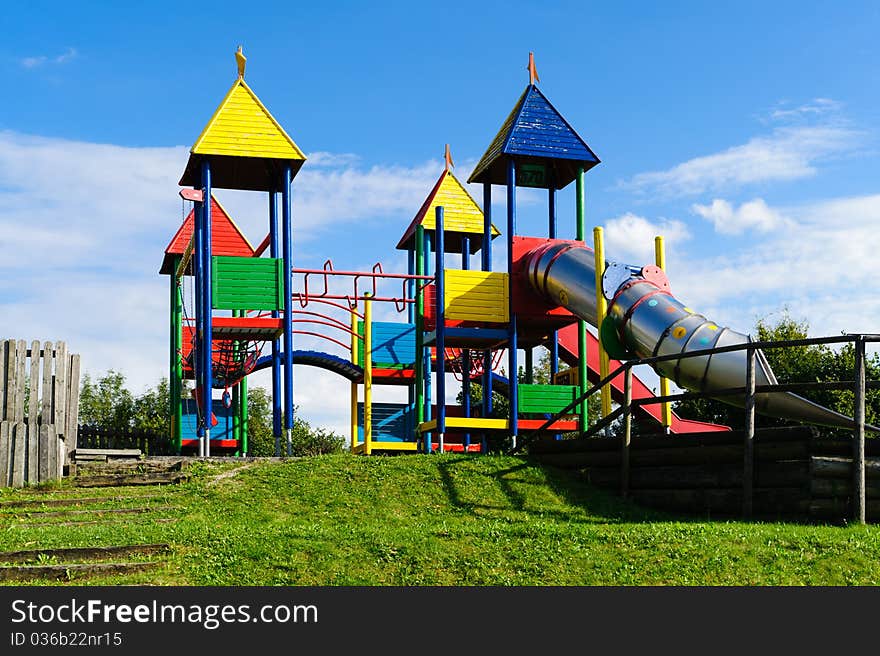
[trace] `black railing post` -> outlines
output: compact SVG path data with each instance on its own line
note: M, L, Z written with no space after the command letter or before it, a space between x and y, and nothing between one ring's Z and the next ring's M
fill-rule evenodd
M630 467L630 452L632 425L632 367L627 367L625 371L624 386L624 432L622 444L621 461L621 494L624 499L628 496L629 489Z
M860 335L855 338L854 405L855 430L853 444L853 520L860 524L865 524L866 520L865 458L865 397L866 393L865 346L864 336Z
M754 449L755 427L755 388L756 384L755 367L756 353L755 348L750 345L747 351L745 414L744 456L743 465L743 518L750 518L753 513L754 480Z

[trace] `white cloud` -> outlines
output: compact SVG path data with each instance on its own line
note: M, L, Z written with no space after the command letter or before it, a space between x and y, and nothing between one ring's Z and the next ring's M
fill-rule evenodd
M687 228L683 222L676 220L665 220L654 222L632 213L627 213L621 216L606 221L604 228L605 251L608 258L633 264L645 264L654 262L654 242L656 236L663 236L667 249L673 249L682 242L690 238Z
M763 199L758 198L751 201L742 203L737 209L724 199L714 199L710 205L692 204L692 210L699 215L713 224L716 231L722 234L734 235L753 230L759 233L765 233L782 228L791 223L777 211L767 206Z
M871 295L869 282L875 275L875 254L880 251L880 232L875 228L880 222L880 194L830 199L810 204L783 208L779 213L789 218L788 228L766 233L759 239L728 248L724 255L685 261L673 260L670 274L673 290L680 298L703 314L745 332L753 327L755 319L772 314L787 306L795 317L807 319L814 335L832 335L841 332L877 332L880 324L880 306Z
M59 65L67 63L79 56L78 51L74 48L68 48L65 52L59 55L52 57L44 55L25 57L20 60L21 66L26 69L34 69L49 64Z
M849 128L833 126L780 127L768 136L752 138L745 144L729 148L719 153L693 158L666 170L638 174L621 186L639 191L658 193L665 196L682 196L737 188L750 184L777 181L788 181L811 177L817 173L816 162L823 158L844 153L855 147L859 133Z
M842 109L843 103L832 99L819 97L811 101L797 106L793 106L788 102L782 102L778 103L777 108L771 112L770 117L775 120L779 120L788 121L807 118L813 118L838 112Z

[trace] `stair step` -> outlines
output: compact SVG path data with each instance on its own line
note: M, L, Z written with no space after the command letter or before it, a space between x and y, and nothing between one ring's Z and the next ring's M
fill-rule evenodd
M166 543L155 543L153 544L125 545L102 547L68 547L49 549L42 549L0 552L0 562L13 563L25 563L43 558L55 558L69 560L76 560L91 559L96 560L133 554L148 555L170 551L171 547Z

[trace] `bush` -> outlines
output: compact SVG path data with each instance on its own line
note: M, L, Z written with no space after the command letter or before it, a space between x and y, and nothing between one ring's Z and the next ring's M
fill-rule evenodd
M268 391L260 387L251 387L248 391L248 455L266 457L275 456L275 439L272 429L272 420L271 397ZM293 456L310 456L341 452L346 438L324 428L314 428L298 414L298 407L295 407L295 420L291 438ZM282 434L281 443L281 454L286 455L285 438Z

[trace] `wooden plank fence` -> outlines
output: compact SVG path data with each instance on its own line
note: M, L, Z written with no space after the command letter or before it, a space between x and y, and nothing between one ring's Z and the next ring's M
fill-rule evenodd
M60 478L76 447L79 399L80 355L69 353L64 342L46 342L32 341L29 346L25 340L3 339L0 343L0 487L20 487Z
M146 456L169 455L178 455L178 449L168 433L139 429L128 429L124 431L108 428L83 424L78 427L78 448L83 449L138 449Z

